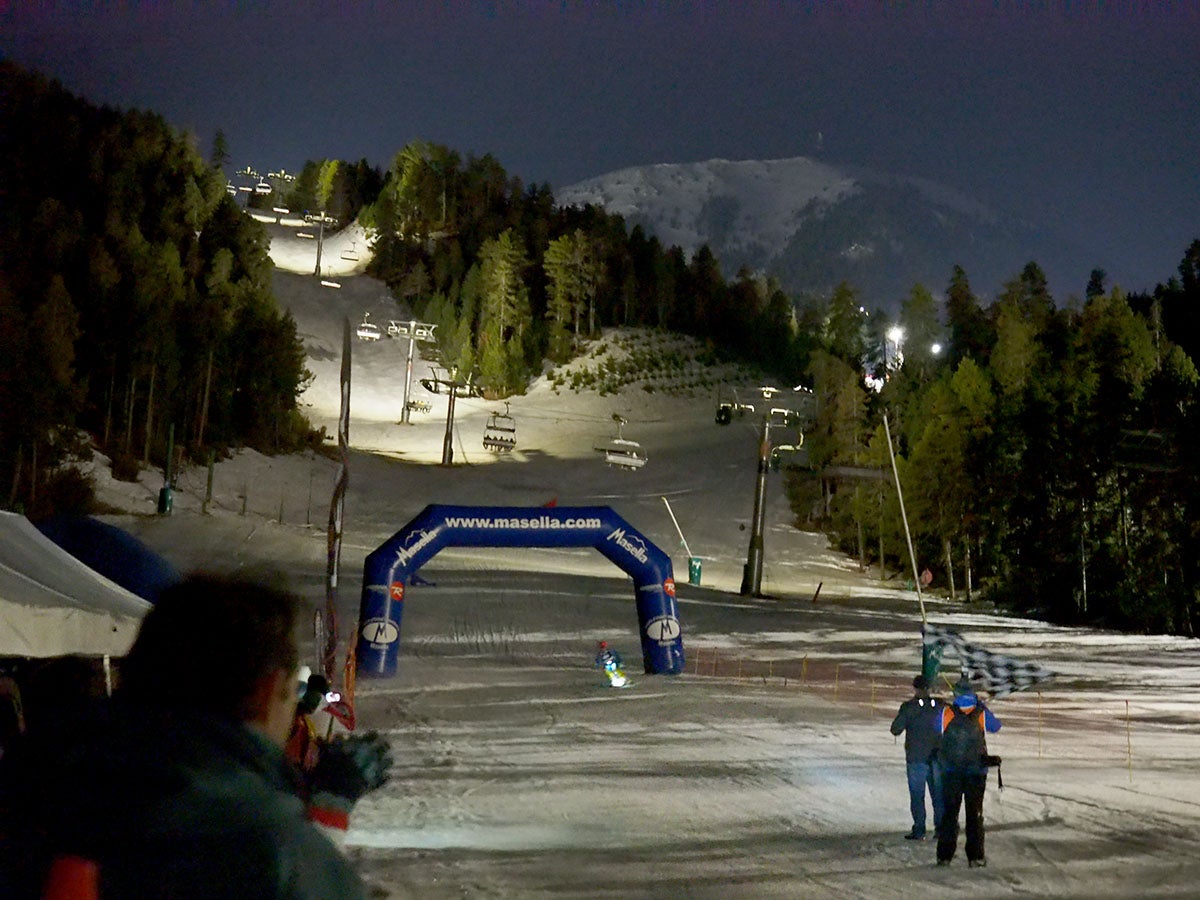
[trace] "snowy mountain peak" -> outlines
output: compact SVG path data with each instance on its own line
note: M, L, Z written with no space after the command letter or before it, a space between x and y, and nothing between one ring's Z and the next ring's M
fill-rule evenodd
M714 244L714 235L724 236L723 245L742 248L747 256L781 253L803 209L813 201L832 202L856 188L857 179L841 169L804 157L784 159L736 161L714 159L703 162L632 167L590 179L560 190L558 198L562 206L597 204L656 235L665 245L677 245L689 256L704 243Z
M733 161L722 159L680 164L660 164L622 169L559 189L557 199L562 206L598 205L670 246L679 246L689 258L701 245L709 245L728 279L744 267L775 276L786 290L799 294L827 294L843 280L857 288L863 301L880 308L895 308L917 282L937 292L947 283L955 265L962 265L981 294L996 289L1034 258L1051 274L1061 261L1061 252L1027 224L1006 217L947 186L923 179L825 163L804 156L783 159Z

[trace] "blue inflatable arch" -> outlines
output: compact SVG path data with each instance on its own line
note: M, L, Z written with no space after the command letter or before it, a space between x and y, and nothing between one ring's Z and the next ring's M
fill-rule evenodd
M369 677L389 677L396 672L405 588L414 572L445 547L593 547L633 578L644 665L646 674L679 674L685 666L671 561L667 555L607 507L478 507L430 505L365 560L356 653L358 674Z

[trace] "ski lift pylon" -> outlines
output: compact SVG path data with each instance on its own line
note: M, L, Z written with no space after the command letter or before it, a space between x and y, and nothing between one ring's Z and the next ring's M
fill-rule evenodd
M511 452L516 447L516 421L510 414L509 403L505 402L505 413L494 412L490 415L485 428L482 443L484 448L496 452Z

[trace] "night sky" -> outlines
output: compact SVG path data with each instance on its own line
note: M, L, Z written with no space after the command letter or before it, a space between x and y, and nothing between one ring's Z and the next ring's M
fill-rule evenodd
M1146 289L1174 274L1187 245L1200 236L1200 2L909 2L905 4L729 1L725 2L260 2L60 3L0 0L0 55L50 76L93 102L155 110L177 128L194 133L206 157L216 129L225 131L234 167L298 170L307 158L364 159L385 169L401 146L417 138L447 145L464 155L492 153L512 176L557 187L631 165L802 156L934 179L1069 238L1094 254L1095 262L1129 290Z

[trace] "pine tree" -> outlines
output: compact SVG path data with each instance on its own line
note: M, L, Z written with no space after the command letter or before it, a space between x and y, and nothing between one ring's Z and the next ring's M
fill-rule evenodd
M222 129L217 129L214 135L212 145L209 162L213 169L223 173L225 168L229 165L230 157L226 135Z
M479 341L480 373L485 383L501 397L515 389L514 369L519 370L523 356L523 337L531 319L528 292L524 279L524 271L527 265L523 247L510 228L497 237L486 242L480 250L481 268L481 306Z

